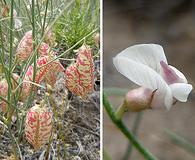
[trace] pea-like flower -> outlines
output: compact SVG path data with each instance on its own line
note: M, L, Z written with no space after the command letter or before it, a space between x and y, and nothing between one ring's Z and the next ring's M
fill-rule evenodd
M138 44L140 45L135 45L128 48L124 50L115 57L113 58L113 62L116 68L120 73L133 82L142 87L142 91L139 90L139 94L140 100L145 96L144 103L150 105L148 108L163 107L165 106L169 110L173 104L177 101L186 102L189 94L193 88L191 84L188 84L188 82L184 75L180 71L174 67L168 64L166 57L163 50L162 46L155 44ZM135 97L136 92L134 90L133 94L129 92L126 97L126 102L128 98ZM145 109L146 108L140 108ZM140 104L142 103L137 103Z

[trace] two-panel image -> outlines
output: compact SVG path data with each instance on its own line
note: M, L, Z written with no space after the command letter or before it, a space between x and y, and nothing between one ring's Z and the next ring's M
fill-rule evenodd
M13 0L0 0L0 160L195 160L195 93L193 89L195 82L195 4L194 0L163 1L145 0Z

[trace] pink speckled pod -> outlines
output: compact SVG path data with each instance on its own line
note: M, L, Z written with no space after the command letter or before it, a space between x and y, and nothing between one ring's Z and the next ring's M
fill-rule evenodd
M1 81L0 79L0 96L4 97L5 98L7 97L8 91L8 84L6 79L4 77ZM19 77L17 74L13 73L13 75L12 75L15 80L16 81L12 80L12 86L14 90L17 86L17 83L16 82L18 81ZM6 112L7 104L6 102L2 101L0 103L0 111L3 111L4 113Z
M32 31L27 31L29 32L26 32L24 36L21 40L17 48L16 52L16 56L19 61L24 61L28 59L33 52L33 46L32 35ZM50 48L49 45L43 42L42 42L39 47L38 50L38 54L41 55L46 55L50 52Z
M48 142L50 137L52 133L52 113L48 111L47 106L35 105L28 111L25 124L25 133L27 141L33 146L35 150L37 150L42 146Z
M55 33L53 31L49 30L46 35L44 39L44 42L50 45L50 46L54 46L55 44L56 36L55 38ZM47 28L46 31L48 30Z
M37 59L37 63L36 66L37 70L35 78L35 83L40 84L40 82L44 80L49 84L52 86L54 85L57 79L57 74L64 71L64 68L58 60L56 60L46 65L45 64L50 61L54 58L53 52L51 56L51 54L42 56ZM26 95L29 95L30 91L32 85L29 83L24 82L23 84L23 88L22 99L25 99ZM24 80L27 81L33 81L33 65L30 65L28 69L25 76Z
M6 98L8 91L8 84L6 80L7 79L2 79L0 82L0 95L5 98ZM4 112L5 114L6 110L6 104L3 100L1 103L0 101L0 111Z
M69 66L66 70L66 83L69 90L74 94L83 97L81 98L86 98L87 94L92 91L93 91L94 83L94 70L93 59L92 55L91 50L88 45L83 45L79 50L77 59L75 63Z

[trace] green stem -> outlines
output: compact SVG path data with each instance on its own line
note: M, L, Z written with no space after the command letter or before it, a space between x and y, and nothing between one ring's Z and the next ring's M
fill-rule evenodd
M167 130L165 130L165 132L174 143L180 146L188 151L192 152L190 153L195 153L195 145L190 142L184 138L178 135L171 131Z
M0 55L1 55L0 60L2 62L0 62L2 65L3 72L5 75L7 81L8 81L9 73L9 72L5 66L5 61L4 63L5 59L5 55L4 57L5 53L4 42L3 38L4 39L3 37L2 30L2 23L0 20L0 37L1 43L0 41L1 51L2 51Z
M31 10L32 14L31 12L32 16L32 36L33 46L33 50L35 53L33 57L33 66L34 64L33 69L33 83L35 82L36 74L37 70L36 63L38 55L36 48L36 36L35 38L36 33L35 18L35 0L32 0L32 12ZM30 95L27 102L27 106L29 106L32 101L34 96L34 92L33 91L35 86L32 84L31 87L30 91Z
M41 12L40 9L39 3L41 2L37 1L36 0L36 4L38 13L38 19L41 26L42 28L42 20L40 12Z
M7 98L9 103L10 101L11 104L12 100L12 84L11 80L12 74L12 66L13 50L13 29L14 21L13 16L14 0L11 0L11 13L10 24L9 39L10 44L9 49L9 73L7 83L8 81L8 93ZM12 106L9 104L8 105L8 119L9 123L11 121L11 117L14 111Z
M48 4L49 4L49 0L47 0L46 5L45 11L43 24L42 29L42 37L44 34L45 26L47 14Z
M124 99L124 102L120 105L115 113L115 117L119 120L122 118L124 113L125 113L126 109L126 103Z
M143 113L141 112L137 113L132 129L132 132L136 137L137 133L140 123ZM124 155L124 156L123 160L128 160L129 159L133 148L130 142L127 147L127 149Z
M69 3L64 5L64 7L59 14L55 19L50 25L49 27L48 25L48 30L46 30L46 31L42 37L40 41L36 47L36 48L32 54L31 55L26 62L24 67L23 68L22 76L21 77L21 81L22 81L24 77L26 72L27 72L28 67L31 63L35 54L36 54L39 47L43 41L47 34L49 30L53 27L56 22L61 16L64 12L66 10L74 3L74 0L71 0ZM69 49L73 49L75 46L75 45L71 48ZM67 50L68 53L70 50ZM65 51L64 54L66 53ZM45 66L44 64L43 66Z
M38 68L39 69L40 69L46 66L51 63L60 58L64 55L69 52L73 49L79 44L82 42L88 37L94 33L99 29L97 28L95 29L87 35L81 39L71 47L67 50L54 58L50 61Z
M57 151L58 159L60 159L60 145L61 147L60 141L62 141L64 149L64 154L62 158L65 159L66 159L66 147L65 140L63 132L64 129L61 121L63 121L63 113L59 113L58 115L58 111L57 108L54 98L53 99L52 94L53 90L51 86L47 85L48 94L48 98L51 106L53 110L55 122L56 124L56 133L58 132L59 143L57 147Z
M10 127L9 123L5 117L0 115L0 119L3 123L7 129L11 139L12 148L14 153L15 159L19 159L17 157L17 152L16 147L18 149L19 155L21 160L23 160L22 154L18 143L13 133L12 132L11 125Z
M132 145L141 153L146 160L157 160L157 158L145 148L144 147L137 139L127 128L121 120L117 119L116 115L115 117L115 113L113 109L113 108L108 100L106 95L105 94L104 92L103 95L103 104L109 116L113 122L127 138Z

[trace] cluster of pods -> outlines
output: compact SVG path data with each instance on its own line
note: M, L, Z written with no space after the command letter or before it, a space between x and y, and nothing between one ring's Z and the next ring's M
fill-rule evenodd
M40 84L43 81L49 85L53 86L57 80L57 75L61 72L65 73L64 79L66 86L73 94L81 97L82 98L86 98L89 92L93 92L94 82L94 67L92 53L90 47L84 44L82 46L78 51L76 61L71 64L70 66L65 69L57 58L56 59L57 54L52 50L50 46L50 42L53 42L52 38L53 34L49 31L46 36L45 41L40 44L37 50L39 57L36 62L36 66L33 65L33 64L29 66L24 77L22 85L21 93L19 97L20 101L24 101L29 96L33 83L28 83L33 81L33 75L34 77L34 83ZM52 113L48 109L46 105L42 104L38 104L29 109L26 117L25 130L25 136L29 143L31 143L34 148L38 149L47 142L49 141L49 138L52 133ZM34 52L33 47L33 40L32 31L28 31L21 40L17 48L16 53L16 58L19 63L21 63L27 60L32 56ZM8 84L5 78L0 81L0 96L7 98L6 97L8 93ZM18 74L13 73L13 79L12 85L13 89L17 87L20 78ZM0 105L2 112L6 112L8 108L6 102L2 101ZM33 87L33 91L36 91L37 87ZM34 67L36 67L36 71L34 76Z

